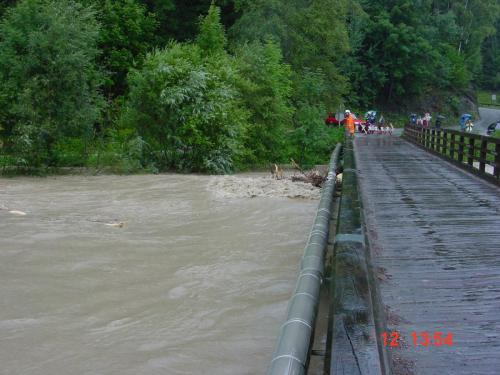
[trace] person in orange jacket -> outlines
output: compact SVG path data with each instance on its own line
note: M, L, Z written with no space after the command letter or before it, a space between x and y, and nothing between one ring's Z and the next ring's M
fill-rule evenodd
M348 110L346 110L344 115L345 119L345 122L346 136L347 134L352 137L354 136L355 128L354 119L350 111Z

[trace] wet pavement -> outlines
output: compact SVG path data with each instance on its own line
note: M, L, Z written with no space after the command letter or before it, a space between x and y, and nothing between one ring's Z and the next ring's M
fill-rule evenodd
M378 283L381 302L385 307L389 340L392 330L400 334L397 348L390 349L395 374L434 375L438 374L461 375L499 375L500 367L500 189L454 167L397 137L377 136L357 136L355 143L358 173L372 255L373 267ZM454 341L441 345L438 332L442 332L444 337L451 332ZM430 335L429 345L425 346L426 340L422 331ZM417 346L414 345L412 331L417 333Z

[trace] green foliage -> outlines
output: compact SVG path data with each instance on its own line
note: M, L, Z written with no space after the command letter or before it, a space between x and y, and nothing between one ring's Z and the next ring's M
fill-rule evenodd
M211 4L213 0L192 0L188 1L182 0L140 0L139 2L145 5L149 12L153 13L158 22L158 26L156 30L156 37L157 45L164 45L173 39L181 42L191 41L197 37L199 18L201 14L206 14L207 10ZM227 27L231 26L239 15L234 10L233 0L219 0L214 3L222 8L222 23Z
M125 174L137 172L144 170L155 173L158 171L148 158L149 145L139 136L128 129L115 130L110 129L104 137L97 138L94 142L86 165L93 168L100 170L104 168L113 172L118 173Z
M295 74L294 81L295 100L294 105L296 109L293 121L294 129L290 135L289 140L291 147L291 157L297 159L301 165L311 165L323 163L327 160L332 148L343 136L343 128L335 129L326 127L323 121L323 117L326 109L321 100L327 91L327 85L324 74L321 70L313 71L305 69L301 72Z
M58 166L75 166L82 167L86 165L87 157L87 145L84 139L80 137L64 137L57 140L54 144L52 150Z
M290 132L291 118L293 111L290 101L292 90L291 71L290 67L282 62L282 56L278 45L271 40L267 40L264 44L256 41L238 48L236 53L239 71L243 78L240 82L239 87L244 103L250 114L249 125L244 142L245 149L247 153L245 163L251 165L282 161L286 156L286 136Z
M31 165L54 164L53 145L61 138L67 136L89 138L93 124L99 117L102 102L97 90L102 79L94 64L97 53L96 44L99 28L91 11L77 3L69 0L48 1L34 0L22 0L14 7L8 10L0 26L0 105L0 121L5 129L3 136L9 138L8 147Z
M497 92L500 84L499 0L317 0L313 1L295 0L6 0L0 2L0 143L2 166L79 166L110 167L117 172L166 169L220 173L273 162L285 162L291 157L305 165L326 162L332 147L342 136L342 130L325 127L323 120L326 113L343 104L364 110L373 107L398 113L425 108L447 113L463 111L471 102L473 88L479 86Z
M341 96L346 93L347 86L345 78L340 72L338 68L339 63L349 48L345 20L348 9L348 0L320 0L312 2L305 2L301 0L258 0L256 1L239 1L237 5L242 14L230 32L237 44L257 40L264 41L271 38L280 44L285 60L295 71L299 71L305 67L314 70L320 69L324 74L328 84L321 102L330 107L337 105L342 100Z
M155 161L160 168L218 173L227 172L233 169L233 163L239 152L239 136L244 129L247 113L242 107L233 83L237 74L230 59L219 55L215 58L204 58L201 49L196 45L182 45L173 42L166 49L157 51L147 56L143 68L132 72L129 81L131 90L123 122L127 126L137 128L139 133L151 146Z
M410 0L398 1L388 1L375 0L368 2L360 2L364 11L369 17L365 19L361 28L357 26L355 17L348 21L355 24L350 28L350 40L359 41L359 34L363 35L360 43L353 43L359 48L354 48L342 70L350 77L355 97L355 104L365 106L377 104L401 105L410 104L429 92L447 90L453 95L468 89L470 83L478 73L480 62L479 50L485 37L492 33L494 22L498 14L498 6L495 0L479 1L427 1L415 2Z
M496 33L487 38L484 43L482 49L482 68L481 83L482 87L494 90L500 91L500 16L495 24Z
M0 0L0 17L2 17L2 16L7 9L9 7L15 4L16 2L16 0Z
M104 85L106 97L115 97L126 93L126 77L130 68L141 63L147 51L152 47L154 40L154 34L157 24L153 15L146 12L145 7L134 0L86 0L81 3L93 6L96 11L97 18L101 25L99 32L98 46L101 51L99 62L103 69L107 73Z
M500 90L498 91L478 91L477 95L477 99L480 106L487 107L500 107ZM495 102L492 99L492 94L495 94L497 98Z
M266 41L271 39L279 43L285 60L291 67L293 73L291 99L293 113L292 128L285 127L284 137L274 137L275 143L270 149L281 148L287 157L292 157L304 165L326 162L332 147L342 135L341 131L325 127L323 120L328 108L334 108L343 101L342 96L347 94L348 83L345 75L342 75L339 68L343 62L343 58L349 50L349 37L345 21L350 11L357 7L350 6L352 2L343 0L322 0L313 2L276 0L259 0L255 1L241 1L235 4L242 14L230 32L234 40L240 44L246 41ZM280 140L281 144L275 141Z
M176 7L175 0L142 0L138 2L144 5L149 12L153 14L158 23L156 31L156 39L159 44L173 38L177 39L177 35L174 34L180 26L179 17L175 16Z
M207 16L200 19L200 31L197 37L196 41L199 47L207 54L217 54L224 53L226 42L226 38L224 29L220 21L220 9L213 4L213 1L208 12Z

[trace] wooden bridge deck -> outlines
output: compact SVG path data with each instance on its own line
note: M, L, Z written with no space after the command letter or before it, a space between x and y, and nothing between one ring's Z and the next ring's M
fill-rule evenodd
M397 330L401 336L398 347L391 350L395 374L435 375L440 374L461 375L500 374L500 189L456 168L397 137L373 136L360 136L354 141L360 187L371 248L372 260L382 303L386 309L388 331ZM436 331L453 333L453 346L414 347L411 331L427 331L432 336Z

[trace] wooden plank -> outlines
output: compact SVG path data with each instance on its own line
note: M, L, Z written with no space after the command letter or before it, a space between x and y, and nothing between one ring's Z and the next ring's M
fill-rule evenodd
M450 158L453 159L454 159L455 155L455 150L456 144L455 139L456 135L455 134L451 134L451 139L450 154Z
M496 144L495 153L496 151L495 162L494 171L494 175L498 180L500 177L500 144Z
M420 375L463 375L480 374L497 375L500 364L500 249L500 189L473 177L425 151L397 138L385 142L369 137L357 137L356 142L357 163L367 229L375 271L379 276L381 297L387 309L387 331L397 330L404 339L401 345L392 351L394 373ZM454 339L453 347L413 347L411 331L452 332Z
M458 146L459 144L458 151L458 160L461 164L463 162L464 146L464 138L463 133L459 135L459 141Z
M448 141L447 134L444 130L443 135L444 135L442 139L443 139L442 148L442 153L445 155L447 155L448 149Z
M469 138L468 141L468 154L467 161L468 165L472 166L474 161L475 143L475 139L473 138Z

